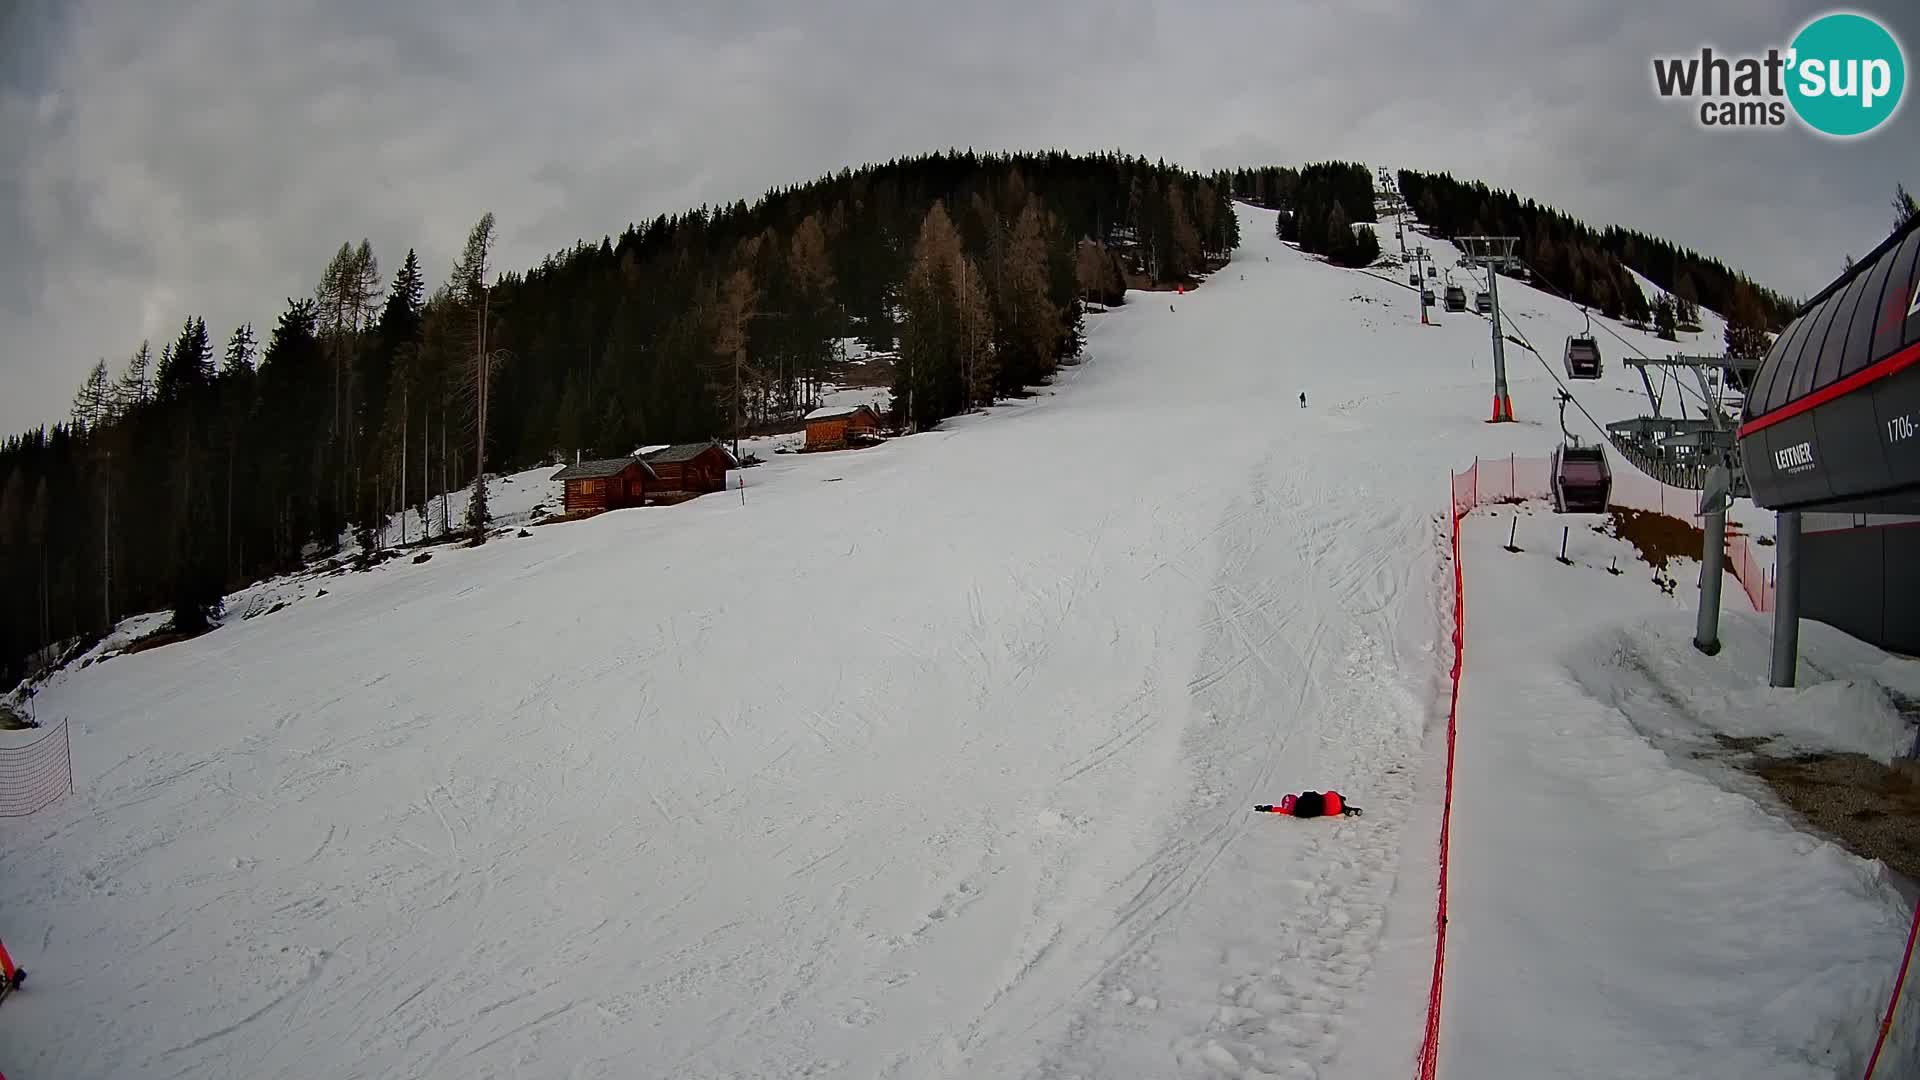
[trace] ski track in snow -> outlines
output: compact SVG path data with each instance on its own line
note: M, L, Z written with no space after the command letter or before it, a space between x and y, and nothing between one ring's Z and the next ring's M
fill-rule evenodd
M194 641L95 665L48 688L40 712L72 716L78 794L5 830L1 927L35 984L9 1004L8 1072L42 1076L717 1076L1363 1077L1366 1045L1418 1031L1426 972L1403 965L1381 986L1378 961L1427 942L1436 792L1430 741L1444 684L1442 544L1434 542L1449 470L1481 454L1546 453L1557 431L1484 425L1486 331L1477 319L1421 328L1404 288L1315 263L1274 239L1270 213L1241 207L1243 249L1209 284L1179 299L1152 294L1088 320L1089 354L1037 396L868 451L777 458L744 473L748 494L613 514L320 581L327 590ZM1330 786L1367 809L1363 819L1297 822L1248 812L1287 791ZM1546 417L1553 385L1528 358L1514 360L1515 407ZM1571 306L1515 290L1536 338L1579 325ZM514 487L528 505L547 491L534 475Z

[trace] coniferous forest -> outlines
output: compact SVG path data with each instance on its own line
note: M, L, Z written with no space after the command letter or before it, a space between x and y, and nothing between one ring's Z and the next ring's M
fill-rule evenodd
M1124 155L947 153L863 167L737 203L661 217L551 255L524 272L495 268L495 219L484 214L448 272L422 266L412 251L381 254L359 239L316 261L316 287L254 323L217 331L189 314L173 340L140 343L117 366L100 361L77 392L69 421L9 438L0 449L0 674L14 679L135 611L170 610L178 633L204 629L229 591L339 550L349 535L370 551L387 516L467 487L477 476L582 456L625 455L638 445L726 437L809 402L850 337L895 354L895 426L912 431L1039 383L1079 352L1085 306L1123 303L1126 288L1190 283L1238 246L1230 180ZM484 482L464 510L439 502L432 535L484 537Z
M1279 238L1298 243L1303 251L1323 255L1340 266L1364 267L1372 264L1381 254L1379 239L1372 228L1354 229L1355 225L1376 223L1374 176L1362 163L1332 162L1311 165L1299 170L1282 167L1236 170L1232 175L1233 195L1252 204L1280 211L1275 224Z
M430 539L484 538L486 474L582 457L624 455L640 444L728 438L805 407L833 373L849 338L893 356L893 427L909 433L1041 383L1081 350L1084 311L1124 302L1126 290L1189 284L1227 259L1240 241L1231 199L1279 210L1278 234L1342 266L1366 266L1378 259L1373 175L1357 162L1243 169L1203 175L1131 155L930 154L850 170L744 201L655 218L594 243L582 240L522 272L494 267L495 218L483 214L443 277L406 250L386 270L368 240L347 241L317 265L314 291L221 336L189 314L172 340L139 343L118 366L101 359L77 392L68 421L9 438L0 448L0 675L12 679L89 641L133 611L170 610L179 634L206 628L231 590L355 545L362 558L383 542L380 526L405 506L427 521ZM1440 174L1400 171L1398 183L1416 214L1442 235L1510 233L1547 285L1612 316L1684 327L1700 305L1729 314L1728 348L1751 352L1792 315L1792 304L1715 261L1635 231L1592 229L1534 201ZM1631 283L1629 266L1667 291L1652 306ZM473 487L461 505L439 497Z
M1703 306L1729 318L1728 347L1738 352L1751 352L1757 340L1764 350L1764 331L1783 329L1796 312L1795 302L1760 286L1717 261L1653 236L1613 226L1600 233L1563 213L1480 182L1466 183L1447 175L1400 170L1397 184L1413 213L1440 236L1509 235L1521 238L1515 253L1546 280L1542 284L1608 316L1644 323L1655 322L1663 334ZM1628 273L1630 267L1666 293L1650 302ZM1663 315L1654 305L1666 298L1673 309Z

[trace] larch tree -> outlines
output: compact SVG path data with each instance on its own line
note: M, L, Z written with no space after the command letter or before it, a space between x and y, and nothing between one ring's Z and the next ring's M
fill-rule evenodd
M838 283L828 249L828 237L816 214L808 214L796 228L790 242L788 266L796 310L795 319L803 352L799 363L804 386L803 395L809 402L816 398L829 365L833 360L840 330L835 292Z
M472 411L475 435L475 470L466 523L473 531L473 544L484 544L488 513L485 475L489 377L498 358L488 339L489 321L491 317L488 282L490 253L494 239L495 217L487 211L471 230L465 247L452 275L450 290L464 309L464 313L471 322Z
M1757 291L1742 278L1733 286L1731 307L1728 312L1724 340L1728 356L1745 359L1758 359L1765 355L1769 345L1765 310Z
M711 319L712 365L708 384L722 389L728 403L734 452L737 457L745 389L756 375L748 366L749 322L754 316L759 297L748 265L759 250L757 243L740 253L742 264L728 274L710 308Z
M108 422L113 416L113 387L109 377L106 363L103 357L96 363L75 399L71 411L74 421L87 430L93 430Z

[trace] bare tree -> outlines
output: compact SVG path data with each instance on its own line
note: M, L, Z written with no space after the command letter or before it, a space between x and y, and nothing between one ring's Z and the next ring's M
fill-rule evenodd
M464 251L454 270L449 289L467 313L472 328L471 361L473 376L472 401L475 436L475 470L473 491L468 510L468 524L473 530L473 544L483 544L488 516L485 468L486 424L489 404L488 391L489 376L503 358L503 353L490 347L488 331L490 314L489 257L494 238L495 217L487 211L471 230Z

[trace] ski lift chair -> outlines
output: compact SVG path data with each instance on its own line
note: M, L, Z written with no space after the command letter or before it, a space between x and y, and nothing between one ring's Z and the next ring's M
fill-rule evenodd
M1409 273L1409 286L1419 286L1421 282L1420 272L1416 269Z
M1423 288L1421 294L1422 304L1426 306L1432 306L1436 301L1434 290L1430 288Z
M1602 358L1596 341L1591 335L1573 335L1567 339L1564 352L1564 365L1569 378L1579 380L1596 380L1602 376Z
M1484 315L1492 313L1492 302L1490 293L1485 291L1477 291L1474 300L1474 307L1476 312Z
M1553 452L1551 464L1554 508L1557 513L1604 513L1609 505L1611 482L1610 468L1603 447L1566 443Z
M1445 291L1445 309L1449 312L1464 312L1466 308L1466 295L1464 289L1458 285L1448 285Z

